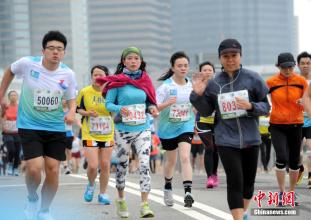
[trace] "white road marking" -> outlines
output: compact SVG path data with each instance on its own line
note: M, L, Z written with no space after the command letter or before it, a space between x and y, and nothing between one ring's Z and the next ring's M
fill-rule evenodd
M193 205L193 207L200 209L213 215L226 220L233 220L232 216L229 214L225 212L208 205L195 201ZM126 185L134 188L138 190L140 189L140 186L137 184L128 181L127 180ZM155 189L152 189L150 193L153 194L155 194L163 197L163 191ZM180 196L174 194L174 200L175 200L181 203L184 203L184 198ZM110 177L110 181L115 182L115 179L111 178Z
M26 187L26 184L12 184L8 185L0 185L0 189L3 188L7 188L22 187ZM85 183L60 183L59 186L75 185L85 185ZM41 183L40 185L42 185Z
M225 220L231 220L233 219L231 215L225 212L215 208L196 201L195 202L192 206L196 208ZM181 205L175 203L173 207L170 207L192 218L200 220L212 220L213 218L207 216L197 211L187 208L186 208ZM151 200L158 203L163 204L163 191L152 189L148 197ZM140 196L140 186L137 184L127 181L126 182L126 186L130 187L132 188L125 188L125 191L135 195ZM174 200L183 204L184 202L182 197L174 194ZM86 179L88 178L84 175L71 174L70 176L78 178ZM111 177L108 185L112 187L115 187L115 180ZM98 182L98 179L95 180ZM130 189L133 188L135 189Z

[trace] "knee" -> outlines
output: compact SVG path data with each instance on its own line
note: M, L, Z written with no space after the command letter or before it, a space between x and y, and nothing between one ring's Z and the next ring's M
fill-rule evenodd
M88 166L88 170L94 171L95 169L97 172L98 167L98 163L92 162L90 163L89 161Z
M45 168L46 176L52 176L50 177L54 176L58 176L59 170L59 166L55 165L53 166L49 165L51 166L46 166Z
M105 161L101 161L101 169L104 170L110 169L110 160L103 160Z
M189 155L181 155L180 157L180 161L183 165L184 164L190 163L190 159Z
M31 166L26 166L26 172L28 176L35 176L39 174L41 175L41 167Z
M281 159L277 158L275 163L276 169L281 170L285 170L287 161L285 160L287 159Z
M254 191L254 184L250 185L244 185L243 194L243 198L247 199L251 199L253 195Z

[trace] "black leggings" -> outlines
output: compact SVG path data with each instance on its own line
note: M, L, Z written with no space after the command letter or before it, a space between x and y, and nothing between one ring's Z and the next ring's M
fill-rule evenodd
M264 170L266 170L268 169L268 165L270 160L271 148L271 139L270 134L261 134L261 138L262 142L260 145L261 159L262 165L263 163Z
M3 141L7 148L8 152L8 162L13 164L13 168L15 169L18 168L18 167L20 163L20 157L21 145L20 138L18 134L3 134Z
M244 206L243 199L251 199L253 195L254 189L254 184L256 175L259 149L259 146L252 146L248 148L243 149L239 149L230 147L218 146L219 154L226 174L227 184L227 199L230 209L243 208Z
M298 170L299 168L300 151L301 143L302 130L301 125L282 125L270 124L269 128L270 134L271 132L272 143L274 147L276 154L276 167L279 169L285 169L286 165L292 170Z
M211 135L210 141L208 146L205 147L204 160L204 164L207 176L208 177L212 176L213 175L217 175L218 164L219 160L218 150L216 146L214 144L213 135Z

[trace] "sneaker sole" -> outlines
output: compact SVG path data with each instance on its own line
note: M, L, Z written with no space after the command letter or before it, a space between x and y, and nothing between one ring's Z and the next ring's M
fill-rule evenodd
M110 205L112 203L110 202L102 202L98 201L98 204L103 205Z
M154 216L154 214L152 213L148 213L144 215L139 216L141 217L139 218L153 218Z
M185 202L184 207L186 207L191 208L193 203L194 203L194 199L191 197L186 197L184 200L184 204Z

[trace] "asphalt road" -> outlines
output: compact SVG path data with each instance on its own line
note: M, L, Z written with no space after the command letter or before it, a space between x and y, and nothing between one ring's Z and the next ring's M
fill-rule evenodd
M174 198L176 202L173 207L166 207L163 203L163 178L161 174L152 174L152 190L150 194L150 205L155 214L155 219L166 219L175 220L198 219L202 220L219 219L232 219L226 200L226 186L224 173L220 171L220 186L213 189L205 189L206 176L202 175L194 174L192 192L195 198L195 202L192 209L183 207L183 189L180 174L176 173L173 180ZM85 174L82 173L78 175L61 175L59 189L51 208L51 212L56 220L92 220L119 219L114 204L106 206L100 205L97 202L98 186L94 198L90 204L83 201L83 193L87 182ZM0 176L0 220L19 220L23 219L23 208L25 203L26 193L26 189L23 176L16 177L8 176ZM301 206L296 207L294 211L298 213L294 216L253 216L250 209L250 219L286 219L305 220L310 219L311 209L311 190L306 188L307 182L305 178L303 182L296 191L300 194ZM130 174L127 179L126 198L129 207L130 215L129 219L139 219L140 192L139 191L139 174ZM273 172L268 173L257 173L255 194L256 196L259 190L266 193L271 192L277 192L277 186L275 177ZM114 174L111 174L108 193L113 201L116 197L116 193L114 179ZM266 199L261 202L265 208L275 208L267 204L268 200ZM256 200L252 200L251 204L251 208L258 208Z

